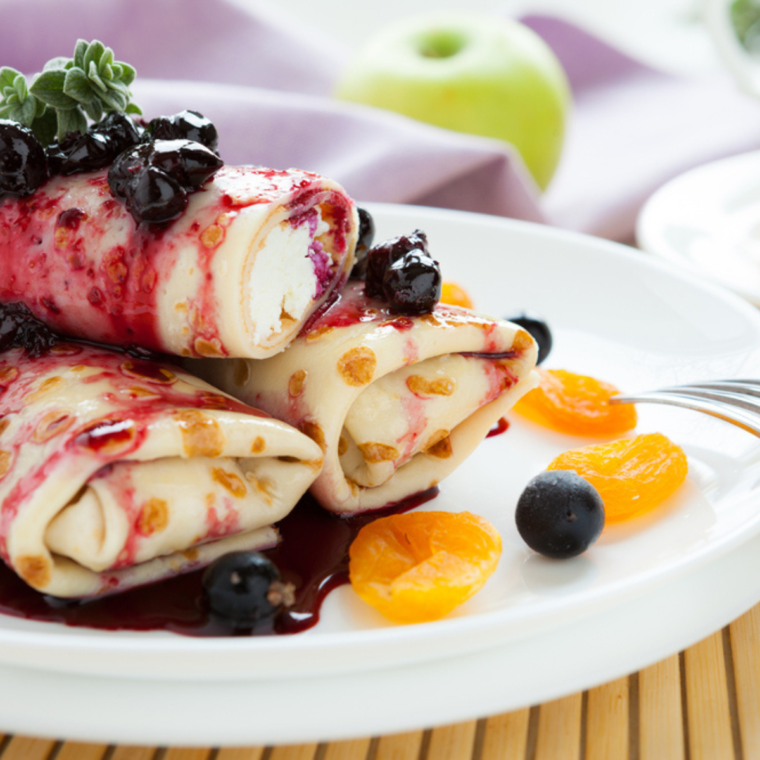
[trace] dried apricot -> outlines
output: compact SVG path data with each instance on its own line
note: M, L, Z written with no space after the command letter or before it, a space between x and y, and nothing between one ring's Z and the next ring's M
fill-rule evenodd
M501 539L495 528L485 519L471 513L417 512L380 518L362 528L350 548L349 574L352 586L360 597L394 622L411 623L431 621L443 617L478 591L495 569L501 553Z
M473 308L473 302L467 292L454 282L446 281L442 283L442 290L440 302L446 304L471 309Z
M563 453L551 462L547 470L572 470L596 487L604 503L606 522L620 521L655 508L668 497L673 494L684 481L688 471L687 459L682 449L659 432L623 439L610 443L593 445Z
M635 428L637 421L637 414L634 406L629 404L613 405L608 404L609 398L619 392L615 386L592 377L577 374L563 370L551 370L539 369L540 380L539 386L528 393L514 406L514 410L530 420L565 433L583 435L619 434Z

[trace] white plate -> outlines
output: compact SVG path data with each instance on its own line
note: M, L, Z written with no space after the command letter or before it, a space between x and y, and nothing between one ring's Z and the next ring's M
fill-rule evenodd
M647 251L682 265L727 287L756 305L760 307L760 152L751 152L701 166L670 181L650 197L641 211L637 225L637 243Z
M86 675L109 676L102 683L128 688L119 678L153 679L132 689L152 690L157 679L172 693L184 690L206 701L205 681L226 681L213 687L221 693L258 693L264 703L276 682L278 695L305 693L311 678L390 682L413 666L432 673L478 657L512 658L514 652L524 652L525 672L543 672L544 657L536 659L531 640L550 639L562 625L583 629L591 619L609 625L621 614L620 602L640 606L669 583L699 591L705 563L716 564L730 549L738 549L760 531L760 511L756 506L760 446L753 437L716 420L681 410L641 406L639 431L661 430L683 446L690 457L691 475L687 486L656 514L610 528L587 555L560 563L529 553L514 529L512 508L526 481L563 450L589 442L522 423L514 416L506 434L486 441L466 464L442 485L442 494L426 508L474 511L489 518L503 534L504 552L498 571L482 592L447 620L419 626L392 627L343 587L328 597L319 626L299 636L249 639L192 639L167 634L109 633L44 624L7 617L0 619L0 663L74 674L61 681L52 672L33 674L33 679L87 684ZM372 204L380 238L424 227L446 276L467 287L481 310L502 316L526 307L544 314L554 329L555 347L547 364L599 376L631 391L699 378L757 375L760 368L760 315L742 301L672 267L608 242L528 224L458 212ZM663 655L689 643L760 599L760 574L750 574L737 599L728 574L716 607L680 620L672 631L662 629L648 616L632 623L647 640L646 652ZM390 729L399 724L396 706L380 712L395 719L351 723L345 712L329 712L332 698L312 708L323 722L306 721L304 730L293 727L292 740ZM505 683L494 709L535 701L595 682L600 673L591 667L570 680L543 678ZM237 729L222 720L232 733L198 724L195 736L218 742L247 730L245 741L283 741L282 727L274 719ZM0 728L48 733L49 713L37 711L19 724L18 702L0 698ZM604 673L638 668L642 651L618 646ZM161 727L144 718L145 702L136 707L144 730L135 726L135 713L118 711L106 724L124 721L124 730L146 738L148 726ZM167 741L182 741L171 733L172 720L182 718L178 701L160 715ZM363 703L341 707L354 715L375 709ZM76 735L84 736L91 721L79 724ZM291 714L293 726L304 716ZM171 685L176 678L193 684ZM441 720L456 718L448 710Z

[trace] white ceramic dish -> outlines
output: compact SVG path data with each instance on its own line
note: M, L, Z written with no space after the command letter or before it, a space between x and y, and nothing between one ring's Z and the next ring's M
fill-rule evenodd
M450 709L433 714L413 711L413 723L450 720L534 702L626 672L694 641L760 599L760 574L751 573L737 591L729 571L712 570L715 604L673 621L673 629L660 628L658 608L651 610L646 601L676 587L678 600L701 590L706 567L720 568L730 549L738 552L760 532L760 509L756 508L760 444L751 436L713 419L681 410L641 406L639 431L661 430L687 449L692 470L688 484L656 514L609 528L589 553L571 561L553 562L529 553L513 526L513 507L525 483L561 451L589 442L512 420L506 434L487 440L461 469L443 484L441 495L425 508L475 511L491 519L503 535L504 554L498 570L484 590L449 619L421 626L392 627L343 587L328 597L319 626L299 636L249 639L194 639L165 634L112 633L0 618L0 664L47 672L1 667L3 677L89 689L167 694L159 721L148 701L136 699L133 711L117 709L101 731L90 716L67 731L45 711L21 715L15 690L0 695L0 729L96 738L124 741L131 740L182 742L284 741L392 730L413 724L401 717L394 688L424 697L401 676L413 672L430 675L429 703L439 705L435 674L458 670L467 684L467 662L503 662L505 668L521 667L494 690L490 708L468 690L466 700L454 694ZM757 375L760 366L760 315L741 300L673 267L619 245L543 227L466 213L372 204L380 238L423 227L447 277L467 286L480 310L503 316L525 307L543 314L554 328L555 347L546 364L597 375L631 391L699 378ZM639 609L638 631L646 645L599 653L605 668L572 666L572 676L553 678L544 670L553 657L535 648L535 641L557 642L562 630L594 639L596 625L614 627L629 604ZM214 693L268 705L270 694L311 711L308 716L288 707L289 735L267 707L242 728L233 726L234 708L217 722L200 721L184 735L179 732L192 694L203 705ZM314 698L309 709L307 694L352 684L383 683L376 699ZM224 698L207 715L223 711Z
M642 209L637 224L637 242L644 250L684 266L732 290L760 307L760 152L751 152L700 166L670 181L651 196Z

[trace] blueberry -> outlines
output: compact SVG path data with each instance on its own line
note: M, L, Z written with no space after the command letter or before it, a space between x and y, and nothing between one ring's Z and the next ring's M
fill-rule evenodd
M48 147L48 158L51 174L66 175L82 172L96 171L109 165L118 153L115 147L105 135L89 132L84 133L76 132L69 133L60 143L55 143Z
M372 247L367 254L365 286L366 295L372 297L384 297L383 286L383 281L386 271L391 264L408 252L416 249L428 253L428 241L425 233L420 230L416 230L409 235L392 238Z
M10 120L0 119L0 195L5 193L20 196L31 195L49 177L45 151L42 145L37 139L31 129Z
M187 139L201 143L213 151L217 150L218 138L217 130L211 121L197 112L186 110L172 116L164 116L153 119L147 127L155 139L171 140L180 139Z
M211 612L225 619L237 628L271 629L274 619L283 608L293 603L293 585L282 583L279 571L275 565L261 553L253 551L239 551L224 555L208 566L201 579L205 603Z
M153 143L146 143L134 147L125 151L118 156L109 170L108 177L108 183L114 195L124 202L132 194L132 190L140 174L149 166L150 158L153 152Z
M177 179L184 188L189 191L197 189L223 165L223 161L210 149L196 141L176 139L178 140L156 140L153 144L153 151L149 160L150 165L160 168Z
M413 249L392 263L387 269L383 278L383 292L392 312L404 315L416 315L431 312L440 299L442 286L442 279L439 264L421 249Z
M173 177L157 167L148 166L140 171L133 185L128 188L126 201L128 209L137 223L143 222L154 223L162 223L170 221L180 216L186 207L188 202L187 194L178 181Z
M550 352L553 345L552 334L548 325L542 318L534 314L526 312L522 312L505 318L525 329L536 341L538 345L538 353L537 364L541 364L546 359Z
M518 500L515 516L518 531L530 548L539 553L552 558L569 558L579 555L597 540L604 526L605 518L604 505L596 489L586 480L569 470L544 471L530 481Z
M111 144L115 152L114 157L125 150L139 143L145 130L130 117L120 112L114 112L107 115L99 122L88 129L89 132L103 135Z
M366 276L367 266L367 256L373 242L375 234L375 228L374 221L369 212L358 206L359 228L356 249L356 262L350 274L351 279L363 280Z

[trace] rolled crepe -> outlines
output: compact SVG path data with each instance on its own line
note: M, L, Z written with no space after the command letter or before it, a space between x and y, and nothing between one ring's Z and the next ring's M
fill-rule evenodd
M439 304L431 314L404 318L390 314L386 305L363 294L363 283L350 282L331 307L311 322L284 353L263 361L191 362L192 367L217 386L299 428L321 445L326 460L323 469L311 491L323 506L335 512L350 513L379 508L436 485L469 455L490 429L519 397L535 386L536 343L526 331L511 323L490 319L467 310Z
M173 366L154 363L104 349L62 342L49 353L33 359L18 348L0 355L0 551L6 563L38 591L61 597L83 597L119 591L208 563L221 554L234 550L272 547L279 539L272 525L288 513L315 477L323 459L318 445L297 430L231 398Z
M307 318L345 278L353 263L358 222L355 206L338 184L314 174L297 170L280 171L250 167L223 167L197 192L193 193L182 216L166 226L136 225L125 206L111 194L105 171L53 178L27 199L0 198L0 301L24 303L39 318L58 332L106 344L140 347L187 356L265 357L281 351L296 335Z

